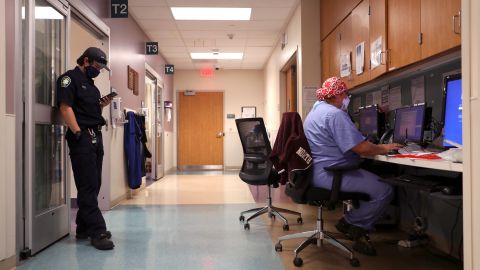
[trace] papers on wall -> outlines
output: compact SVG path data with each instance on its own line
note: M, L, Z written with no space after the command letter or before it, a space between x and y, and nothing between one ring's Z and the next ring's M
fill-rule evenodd
M399 86L392 88L389 91L389 96L388 100L389 104L389 110L394 110L398 108L402 107L401 96L401 87Z
M354 97L352 100L352 105L354 112L355 113L359 111L359 107L361 106L361 98L359 95L358 97Z
M364 67L364 48L365 42L362 42L356 45L356 53L355 57L356 63L356 74L358 75L363 73Z
M303 117L304 117L309 113L312 108L313 104L317 101L316 94L316 90L320 87L312 86L305 86L304 85L302 94L303 104Z
M378 104L381 105L382 99L382 92L380 91L376 91L374 92L368 93L366 96L366 106Z
M370 48L371 54L371 69L373 69L380 65L381 65L381 61L382 45L382 36L381 36L371 43L371 50Z
M340 63L340 76L342 77L346 77L350 76L351 72L351 65L350 52L343 54L341 54Z
M424 78L425 77L421 76L411 80L411 96L412 104L424 103L425 101L424 79Z

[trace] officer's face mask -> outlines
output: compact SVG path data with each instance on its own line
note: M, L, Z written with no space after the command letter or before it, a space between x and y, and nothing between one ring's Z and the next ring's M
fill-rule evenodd
M84 69L86 69L86 74L88 78L92 79L98 76L100 72L100 70L99 70L93 66L88 66Z
M346 111L348 110L348 106L350 101L350 99L348 95L343 99L342 103L341 110Z

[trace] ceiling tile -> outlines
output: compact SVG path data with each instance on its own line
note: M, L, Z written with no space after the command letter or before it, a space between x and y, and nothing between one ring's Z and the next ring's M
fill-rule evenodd
M169 19L173 20L173 17L171 11L169 7L129 7L129 13L131 13L134 17L140 19L138 20L151 19L155 19L164 20Z

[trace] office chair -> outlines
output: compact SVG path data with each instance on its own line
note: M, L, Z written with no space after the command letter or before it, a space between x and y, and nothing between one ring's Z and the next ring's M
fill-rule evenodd
M239 173L239 178L249 185L268 185L268 191L267 205L263 207L242 211L239 220L244 223L244 230L250 230L249 221L263 214L267 213L269 217L273 218L278 217L284 222L283 229L285 231L289 230L288 220L280 213L294 214L298 216L297 223L302 223L303 221L300 213L286 209L275 207L272 205L271 190L271 186L278 187L279 176L273 168L272 163L269 159L269 156L272 151L263 120L262 118L245 118L241 119L236 119L236 125L239 133L244 155L242 167ZM254 212L252 215L245 220L244 214Z
M324 230L323 209L325 207L330 210L334 209L339 201L347 201L355 206L360 201L366 201L370 200L369 195L364 193L350 192L340 192L342 174L347 171L358 169L358 165L341 165L337 166L332 166L323 168L327 171L333 173L334 176L331 190L322 188L309 186L300 192L295 189L295 185L304 186L299 183L306 181L311 182L312 174L312 169L305 171L300 171L294 172L294 176L288 182L286 188L286 194L290 196L298 203L307 203L318 205L318 211L316 225L314 230L310 231L292 234L279 237L277 244L275 246L275 251L282 251L282 241L291 239L308 238L294 250L295 257L293 262L295 266L299 267L303 264L303 260L298 256L301 251L310 244L315 244L319 246L323 244L323 240L344 251L349 255L351 265L357 268L360 264L359 260L354 256L353 251L344 244L340 242L330 233ZM303 195L299 196L300 193Z

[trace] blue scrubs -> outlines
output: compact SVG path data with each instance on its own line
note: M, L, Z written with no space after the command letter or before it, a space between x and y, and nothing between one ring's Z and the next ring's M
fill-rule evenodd
M304 122L304 130L312 152L314 164L313 168L314 172L313 182L313 186L331 189L333 174L326 171L322 168L336 164L349 164L358 162L360 157L350 149L365 140L351 120L347 113L324 101L320 101L307 116ZM354 209L346 214L345 218L348 223L369 230L373 230L375 223L383 213L393 197L393 190L390 185L380 181L378 176L363 169L360 169L344 173L342 180L341 191L350 192L362 192L370 195L371 200L367 202L361 201L359 208Z

